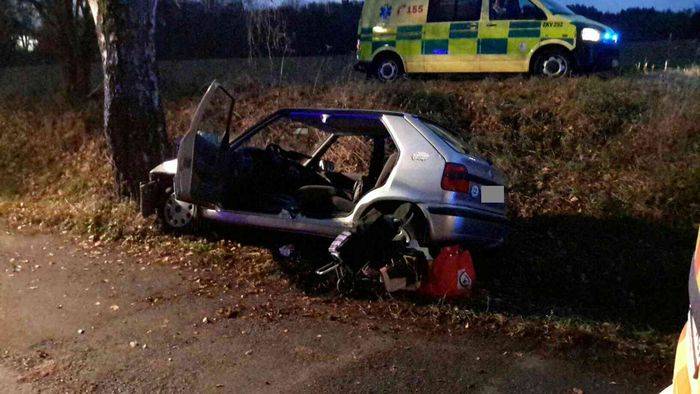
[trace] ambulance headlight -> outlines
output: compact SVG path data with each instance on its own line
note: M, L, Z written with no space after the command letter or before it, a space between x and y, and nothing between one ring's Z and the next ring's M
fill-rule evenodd
M595 42L599 42L601 39L601 33L598 29L590 28L586 27L588 28L583 28L581 32L581 37L583 41Z

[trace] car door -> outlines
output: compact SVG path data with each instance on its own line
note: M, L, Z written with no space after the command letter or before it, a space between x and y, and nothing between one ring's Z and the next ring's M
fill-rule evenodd
M478 22L481 16L482 0L430 0L426 24L423 29L423 39L422 52L424 59L425 71L430 72L474 72L479 70L477 55Z
M542 21L547 19L545 12L529 0L484 0L488 8L484 14L487 19L481 22L479 28L479 61L482 72L527 72L529 67L527 61L530 51L539 43Z
M229 143L231 131L231 122L235 100L220 84L215 81L210 86L200 102L194 115L188 132L182 139L179 145L177 157L177 170L174 180L175 197L179 200L200 205L217 203L220 196L220 161Z

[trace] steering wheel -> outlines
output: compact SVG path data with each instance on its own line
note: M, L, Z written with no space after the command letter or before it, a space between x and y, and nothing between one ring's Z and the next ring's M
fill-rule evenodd
M267 145L266 150L272 153L283 157L292 160L297 161L305 159L311 159L311 156L301 153L293 151L289 151L284 149L275 143L271 143Z
M274 143L271 143L266 146L265 150L275 155L281 156L285 156L284 153L285 152L279 145Z

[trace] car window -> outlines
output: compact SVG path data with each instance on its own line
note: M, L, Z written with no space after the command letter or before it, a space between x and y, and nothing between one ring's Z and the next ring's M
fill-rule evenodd
M427 19L428 22L470 21L477 21L480 19L481 11L481 0L430 0Z
M467 154L466 148L467 144L462 137L458 134L452 131L450 131L438 125L424 119L421 119L425 125L429 128L440 138L449 145L454 150L459 153Z
M364 136L339 136L336 141L325 153L321 159L333 162L335 166L335 171L347 174L353 174L366 175L368 171L371 154L373 147L371 139Z
M271 144L276 144L285 150L300 153L306 156L310 157L331 134L312 126L283 117L274 121L247 139L241 146L242 147L265 149Z
M529 0L490 0L489 9L489 16L491 20L546 20L547 18L545 13L538 7Z
M574 15L575 13L570 9L566 6L554 0L541 0L544 5L552 14L557 15Z
M206 97L203 99L198 108L200 115L199 121L195 126L198 133L210 139L215 143L221 141L230 125L232 112L233 100L222 87L217 87L213 90L208 92ZM231 129L230 134L235 133ZM235 137L235 135L230 135L230 137Z

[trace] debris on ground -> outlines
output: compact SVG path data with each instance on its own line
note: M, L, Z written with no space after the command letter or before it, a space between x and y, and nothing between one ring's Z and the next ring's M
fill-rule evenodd
M434 298L446 298L450 299L467 297L470 296L474 281L476 280L476 274L470 253L459 246L450 246L443 248L437 258L432 262L427 280L419 289L419 293L426 296Z
M428 249L420 246L415 236L415 227L416 215L410 204L403 204L390 214L385 214L375 209L371 210L355 228L340 234L330 245L329 252L332 257L332 262L318 269L316 273L320 275L335 273L338 279L337 288L340 293L350 293L363 282L382 283L386 292L411 291L432 298L464 298L470 295L476 276L470 253L459 246L445 246L434 260ZM279 253L288 252L292 255L294 250L293 246L284 246Z
M50 359L43 362L22 375L17 379L17 383L26 383L49 376L55 373L59 370L58 366L55 360Z
M222 307L217 311L218 315L224 318L231 319L238 317L240 310L236 308L230 307Z

